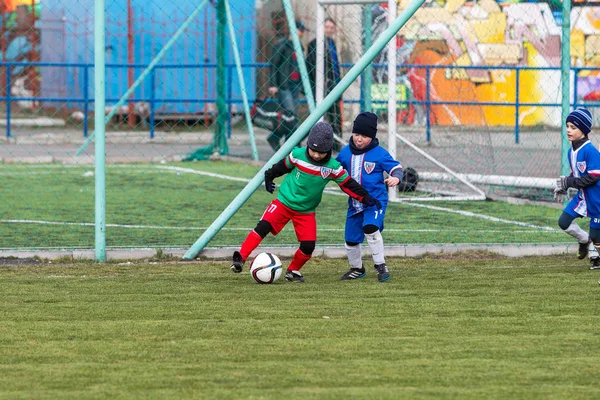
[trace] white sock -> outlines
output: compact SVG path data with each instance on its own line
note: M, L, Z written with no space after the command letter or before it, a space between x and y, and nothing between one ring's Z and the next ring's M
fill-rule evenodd
M373 259L375 265L380 264L385 264L383 239L379 230L375 232L370 234L365 234Z
M359 244L355 246L349 246L347 243L345 246L349 262L352 269L358 269L362 268L362 266L361 245Z
M567 233L578 240L579 243L585 243L589 241L589 237L588 233L583 230L573 221L568 228L564 230Z
M589 251L588 255L590 260L597 258L600 256L598 251L592 242L589 247Z

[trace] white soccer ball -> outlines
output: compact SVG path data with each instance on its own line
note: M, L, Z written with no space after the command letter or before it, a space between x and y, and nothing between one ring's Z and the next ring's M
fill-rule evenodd
M282 267L280 259L276 255L269 253L264 253L264 252L257 255L252 262L250 268L250 272L253 278L257 283L266 284L272 283L278 280L282 273Z

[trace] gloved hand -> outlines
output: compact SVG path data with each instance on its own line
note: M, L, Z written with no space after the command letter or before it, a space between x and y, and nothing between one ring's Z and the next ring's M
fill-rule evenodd
M562 176L557 179L556 180L556 189L562 190L566 192L566 191L569 187L568 182L568 178L570 177Z
M265 171L265 187L266 191L272 194L274 191L276 186L273 179L274 179L271 174L269 169L268 171Z
M382 207L380 201L368 194L363 198L363 204L364 204L369 207L374 206L378 209L381 209Z
M568 191L564 189L558 188L560 187L555 187L554 190L554 200L558 202L563 203L567 198Z

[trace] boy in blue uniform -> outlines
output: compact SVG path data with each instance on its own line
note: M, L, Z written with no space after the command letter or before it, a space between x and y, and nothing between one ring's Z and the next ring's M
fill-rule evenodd
M567 177L561 176L558 180L554 191L557 198L567 194L569 187L578 189L576 196L567 204L558 220L559 227L579 241L578 259L584 259L589 251L588 247L591 241L596 251L600 246L600 187L598 183L600 179L600 154L588 138L592 125L592 116L587 109L580 107L569 114L566 121L568 139L573 147L568 150L568 155L571 171L571 175ZM590 217L590 230L589 234L582 230L573 220L585 216ZM595 257L589 259L592 264L591 269L600 269L600 260L595 253Z
M400 163L392 158L388 151L381 147L376 137L377 129L377 116L370 112L363 112L358 115L354 121L352 133L349 144L342 149L336 158L350 174L352 178L364 187L370 195L377 199L381 204L381 209L374 206L368 207L353 199L349 199L349 206L347 214L345 230L345 245L350 266L350 270L342 276L340 280L349 280L361 278L366 275L361 256L361 244L366 236L380 283L387 280L391 277L385 263L383 239L381 233L384 227L384 220L388 197L387 187L396 187L402 178L403 173ZM388 173L388 177L384 179L384 172Z

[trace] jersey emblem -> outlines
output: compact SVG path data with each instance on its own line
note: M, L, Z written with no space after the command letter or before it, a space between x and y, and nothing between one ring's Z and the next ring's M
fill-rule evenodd
M322 167L320 171L322 178L325 179L332 173L332 169L330 168L328 168Z
M374 169L376 165L374 162L365 162L364 164L364 168L368 175L369 174L374 170Z
M582 173L585 172L586 168L586 162L584 161L582 162L577 162L576 165L577 169Z

